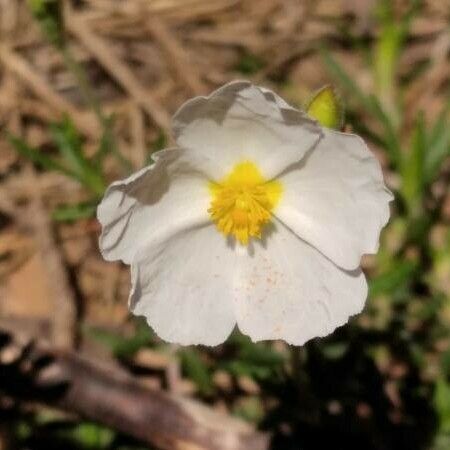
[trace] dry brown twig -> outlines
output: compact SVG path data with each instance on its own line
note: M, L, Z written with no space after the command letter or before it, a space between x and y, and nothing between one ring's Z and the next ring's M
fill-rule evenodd
M83 18L69 8L67 8L66 17L67 30L71 33L95 56L97 60L109 73L149 115L152 120L159 126L165 130L169 129L170 119L166 111L140 82L126 64L121 61L115 54L113 50L107 42L99 36L95 34Z
M10 333L0 332L0 366L2 377L2 388L8 395L25 400L37 400L64 410L101 423L127 434L163 450L268 450L268 436L254 430L248 425L241 421L219 413L197 402L159 391L147 389L127 375L111 367L107 370L92 361L69 352L56 351L41 345L30 344L27 340L14 339ZM21 391L20 386L27 387Z
M97 138L100 134L100 129L96 121L89 117L84 115L69 102L52 88L47 81L40 76L29 64L25 59L5 45L0 45L0 60L5 67L13 73L42 100L47 104L51 106L60 113L64 113L69 114L74 122L81 131L90 137Z
M146 19L147 29L166 53L170 63L173 67L176 74L179 79L188 89L192 95L203 95L206 93L207 89L195 67L195 64L191 61L189 56L170 30L160 21Z

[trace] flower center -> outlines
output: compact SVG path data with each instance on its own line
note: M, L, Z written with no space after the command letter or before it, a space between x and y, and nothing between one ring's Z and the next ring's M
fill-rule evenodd
M209 186L212 198L208 212L219 230L226 236L233 235L242 245L247 245L251 237L261 238L261 232L264 225L271 221L273 209L279 201L282 191L282 185L277 181L268 181L264 178L256 165L248 160L235 165L231 172L222 180L218 182L210 182Z

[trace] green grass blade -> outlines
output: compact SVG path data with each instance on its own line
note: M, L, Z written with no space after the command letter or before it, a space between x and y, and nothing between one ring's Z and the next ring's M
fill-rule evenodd
M94 193L100 196L104 193L106 186L102 173L86 158L83 152L81 138L72 122L69 118L65 118L61 123L53 124L50 129L54 141L58 149L76 175L77 174L80 181Z
M431 183L438 174L442 164L447 157L450 156L450 129L449 125L450 104L450 100L449 100L436 120L429 134L427 141L427 150L425 158L425 178L427 183Z
M81 139L70 119L66 116L61 123L55 123L50 125L50 131L52 138L58 149L73 171L74 171L82 175L85 168L86 162L82 150L82 146Z
M445 159L450 156L450 128L445 128L442 132L434 141L428 143L428 152L426 153L425 164L424 173L425 171L425 179L427 183L431 183L435 179L439 172L442 164Z
M410 261L402 261L404 262L399 262L390 270L376 277L369 281L369 293L372 298L384 294L390 294L395 290L413 277L417 268L417 263Z
M379 121L383 128L384 132L384 139L386 150L388 151L392 161L397 168L401 163L401 157L400 144L398 134L396 130L392 121L389 116L384 110L382 106L378 100L374 95L369 95L368 100L371 105L371 112L374 117Z
M180 350L178 353L180 355L183 369L186 374L196 385L202 395L211 395L214 391L214 387L211 375L207 366L201 358L200 354L197 350L185 348Z
M427 139L425 125L424 116L421 112L419 115L414 129L409 156L403 158L403 163L401 167L402 187L401 191L409 209L410 214L416 216L420 213L421 209L423 190L425 183L424 170L424 166L426 150L426 143Z
M450 433L450 384L442 377L436 381L434 397L434 403L436 412L438 416L439 424L441 432Z
M115 117L111 116L104 119L103 131L99 145L99 146L92 160L94 166L100 170L104 159L107 155L111 154L120 163L124 170L124 172L129 173L133 171L133 166L129 160L121 154L117 147L114 137L113 129Z
M88 202L72 205L68 205L59 207L52 212L52 218L57 221L66 222L74 221L82 219L90 218L95 216L96 208L96 203Z
M361 89L357 84L347 73L342 66L331 54L328 50L322 47L320 51L322 58L325 64L332 75L341 85L348 93L352 95L361 106L366 110L371 111L372 106L366 95L365 95Z
M53 158L49 157L38 150L31 147L21 138L12 135L8 135L8 139L10 143L13 147L20 155L38 165L40 168L51 171L56 171L64 174L70 177L75 179L80 180L78 175L64 166Z
M102 344L106 347L109 348L116 357L123 358L129 357L136 353L140 349L147 346L153 342L153 335L150 329L146 327L137 327L135 335L130 337L125 337L117 333L91 327L86 327L82 330L84 334Z
M354 97L358 104L365 110L377 119L383 127L385 135L383 139L393 163L397 166L400 162L400 148L395 128L389 117L383 109L378 100L372 95L366 95L347 73L344 69L332 56L327 50L322 48L321 53L324 61L330 72L347 92Z
M435 140L439 139L439 137L446 128L448 128L448 123L450 111L450 97L449 97L442 110L436 120L430 132L430 142L434 142Z

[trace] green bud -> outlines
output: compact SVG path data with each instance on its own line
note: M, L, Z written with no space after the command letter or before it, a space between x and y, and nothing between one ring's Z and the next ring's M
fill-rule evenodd
M340 100L336 92L333 87L329 85L325 85L317 91L307 105L306 110L308 115L319 122L322 126L335 129L341 129L343 125L344 114L344 110Z

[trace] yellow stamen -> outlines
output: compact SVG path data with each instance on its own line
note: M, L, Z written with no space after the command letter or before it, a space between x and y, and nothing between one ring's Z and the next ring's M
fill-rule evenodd
M247 245L250 237L261 238L261 232L264 225L271 221L272 211L278 202L282 193L282 187L279 181L266 181L256 165L248 160L235 165L232 171L222 180L218 182L210 182L209 186L212 198L208 212L219 230L226 236L233 235L242 245Z

